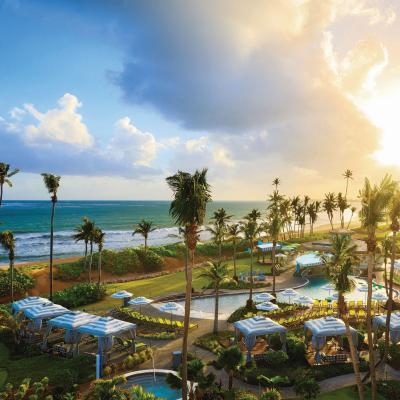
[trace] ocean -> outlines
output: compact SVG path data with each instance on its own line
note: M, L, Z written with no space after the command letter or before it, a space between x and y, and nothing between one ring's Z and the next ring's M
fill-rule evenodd
M83 243L76 243L72 238L74 228L80 224L83 217L87 217L95 221L96 225L106 232L105 248L114 249L137 246L143 243L143 238L139 235L132 236L132 232L136 223L143 219L152 220L157 229L149 235L149 245L161 245L180 241L178 231L169 215L170 201L59 201L56 205L54 255L59 258L83 254L84 248ZM0 208L0 231L7 230L13 231L16 239L16 248L15 253L17 262L49 259L49 238L51 207L51 201L5 201ZM236 220L240 219L255 207L262 211L266 209L266 201L249 202L223 201L214 201L207 206L207 222L215 210L222 207ZM0 263L7 263L6 253L0 247ZM202 239L207 239L207 233L202 233Z

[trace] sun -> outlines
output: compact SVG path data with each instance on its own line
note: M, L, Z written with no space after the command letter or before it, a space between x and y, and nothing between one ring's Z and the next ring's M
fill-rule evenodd
M382 95L370 98L361 105L362 109L372 123L376 125L381 130L382 134L380 140L380 147L374 154L374 156L379 163L383 165L395 165L400 166L400 85L396 85L396 89L392 89Z

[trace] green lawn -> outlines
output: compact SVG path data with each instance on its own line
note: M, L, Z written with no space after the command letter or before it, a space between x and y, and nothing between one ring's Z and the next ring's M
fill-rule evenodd
M317 398L319 400L353 400L359 397L358 396L356 389L352 387L345 387L347 388L340 389L324 394L319 395ZM367 387L366 394L366 400L371 399L370 395L369 390ZM386 400L382 396L378 394L376 398L378 399L376 400Z
M172 293L182 293L185 289L185 279L184 272L177 272L157 277L107 285L107 293L110 294L120 290L126 290L132 292L135 296L143 296L151 298ZM85 306L85 310L100 311L109 309L121 302L108 297L97 303ZM207 280L199 276L201 273L201 268L196 268L193 272L193 286L196 290L200 290L207 285ZM249 272L250 258L237 260L237 269L238 273ZM254 271L259 272L261 271L270 272L270 266L259 265L255 259L254 266ZM233 275L233 261L227 261L230 274Z

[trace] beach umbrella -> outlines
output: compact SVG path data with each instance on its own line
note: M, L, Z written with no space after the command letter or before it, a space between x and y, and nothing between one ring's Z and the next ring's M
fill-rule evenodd
M330 292L336 290L336 286L332 283L329 283L327 284L323 286L322 285L322 289L328 291L328 295L330 295Z
M293 299L293 303L303 305L310 305L314 303L314 301L311 297L304 295L300 295L302 296L298 296Z
M123 301L123 306L127 306L128 299L130 299L133 295L133 294L125 290L121 290L123 291L119 291L112 294L111 297L115 299L122 299Z
M357 289L360 293L361 292L365 293L365 303L367 302L367 298L368 286L366 284L362 284L357 287Z
M171 326L172 324L172 317L173 311L182 310L183 310L183 306L177 303L173 302L167 302L160 307L160 311L165 312L170 312L171 314Z
M279 309L279 306L275 304L268 301L255 305L258 310L265 311L270 312L268 311L273 311Z
M288 303L291 303L291 298L298 296L299 294L298 292L291 288L288 288L286 289L280 293L281 296L289 298L288 299Z
M152 300L142 296L140 296L128 301L127 305L132 305L136 306L139 305L139 308L141 314L141 307L142 305L146 305L152 302Z
M383 302L388 300L388 296L381 292L376 292L372 294L372 299L377 301L379 302Z
M269 293L266 292L262 293L256 294L254 298L256 302L270 302L270 301L275 299L275 297Z

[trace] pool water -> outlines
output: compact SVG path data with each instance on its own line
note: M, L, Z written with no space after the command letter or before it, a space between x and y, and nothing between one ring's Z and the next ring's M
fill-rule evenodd
M182 399L181 390L172 389L166 381L166 374L162 374L158 373L155 374L155 381L153 373L142 373L144 374L132 375L127 377L127 384L123 385L126 387L130 387L136 385L141 386L147 392L153 393L157 398L161 398L167 400L173 400Z
M248 297L248 293L244 293L238 294L221 295L219 299L219 317L222 319L226 319L234 311L241 306L244 306ZM329 282L325 277L309 277L309 282L306 286L296 289L299 294L308 296L314 299L325 299L334 293L323 289L322 287ZM209 297L195 298L192 300L191 313L191 317L195 318L212 319L214 318L214 308L215 300L214 296L207 296ZM361 300L366 301L366 293L361 292L356 288L345 296L346 300ZM365 283L365 281L357 278L353 278L356 282L356 284ZM173 313L179 315L183 315L183 310L179 310ZM282 298L278 292L277 297L278 301L282 300ZM160 304L154 304L154 306L159 308ZM383 288L378 290L384 292ZM180 304L184 305L183 300Z

